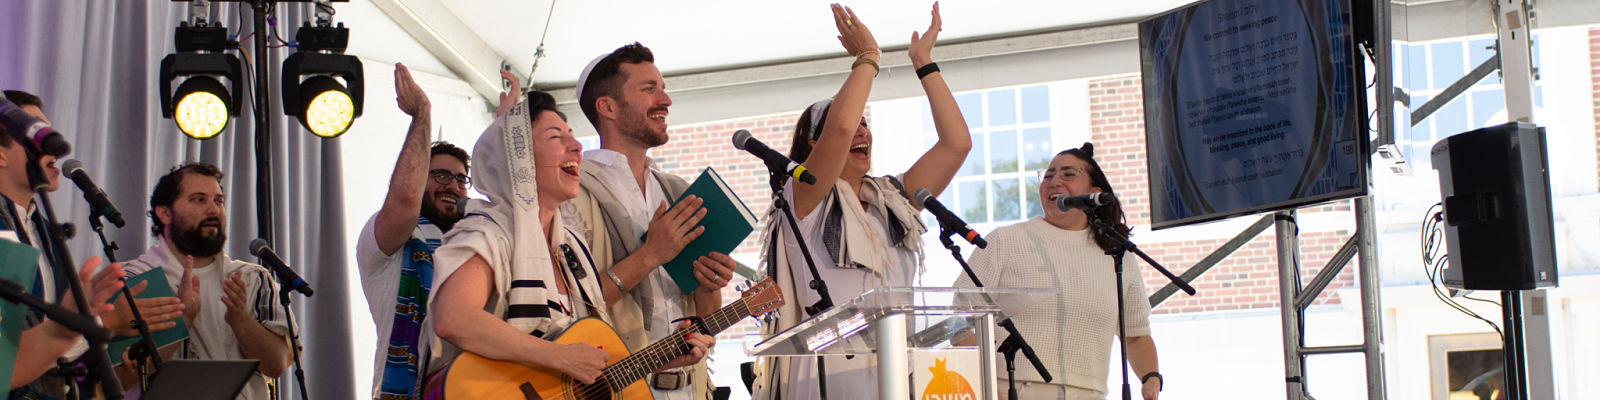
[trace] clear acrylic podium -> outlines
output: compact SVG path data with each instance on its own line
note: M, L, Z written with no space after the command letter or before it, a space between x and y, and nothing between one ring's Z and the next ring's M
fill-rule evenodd
M981 375L974 384L982 399L995 399L997 383L995 337L996 322L1054 294L1050 289L916 287L885 287L870 291L767 338L748 351L751 356L776 356L795 357L827 355L876 355L878 359L879 399L910 399L910 349L977 349L980 359Z

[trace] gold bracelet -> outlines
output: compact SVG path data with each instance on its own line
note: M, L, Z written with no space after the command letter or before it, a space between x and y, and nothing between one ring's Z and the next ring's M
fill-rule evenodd
M851 67L852 71L856 67L860 65L865 64L872 66L874 69L874 77L876 77L880 71L879 65L877 61L863 56L864 57L858 57L853 63Z

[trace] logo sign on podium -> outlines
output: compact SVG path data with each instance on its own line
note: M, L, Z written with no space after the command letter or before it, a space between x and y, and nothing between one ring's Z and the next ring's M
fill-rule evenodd
M975 349L911 350L913 399L926 400L981 400L989 397L978 394L983 386L978 380L981 376L981 357Z

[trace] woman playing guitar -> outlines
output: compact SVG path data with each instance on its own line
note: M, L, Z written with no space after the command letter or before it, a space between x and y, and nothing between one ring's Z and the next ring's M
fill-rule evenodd
M477 141L472 155L476 162L471 181L489 200L468 200L466 215L445 237L445 244L438 249L430 316L433 333L444 342L429 365L430 373L441 370L463 355L507 363L507 369L529 369L547 372L573 392L554 397L609 398L627 383L587 386L601 379L608 360L629 354L621 343L598 346L573 340L556 340L576 322L592 316L607 322L606 306L585 244L557 218L559 204L578 195L581 148L550 95L536 91L496 120ZM679 343L686 351L664 364L669 367L688 365L703 357L715 339L700 333L690 333ZM437 374L429 383L429 397L444 390L434 383L444 374ZM662 234L686 234L695 224L686 225ZM524 389L527 398L541 398L530 389Z

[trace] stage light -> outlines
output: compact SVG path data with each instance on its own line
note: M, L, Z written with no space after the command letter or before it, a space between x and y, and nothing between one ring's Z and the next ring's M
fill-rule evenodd
M312 77L301 84L302 96L311 97L306 103L305 116L301 119L314 135L324 137L335 137L347 130L354 119L354 102L344 86L331 77L321 75Z
M242 80L241 66L237 57L222 53L227 47L226 30L217 25L183 23L176 29L175 42L178 52L168 55L162 60L159 78L162 117L173 120L184 134L197 139L208 139L217 135L226 127L232 116L236 115L240 104L240 98L232 93L239 93L238 86ZM184 78L175 92L172 88L173 80ZM230 84L225 87L218 78L226 78Z
M187 135L199 139L206 139L216 136L226 127L229 117L229 110L224 98L229 98L229 94L217 79L203 76L189 78L179 86L174 97L178 98L173 117L181 131Z
M286 115L297 117L304 127L317 136L328 138L336 137L348 130L354 119L361 115L364 95L363 70L358 57L342 54L348 42L348 30L342 24L332 27L320 24L303 26L296 33L297 51L284 60L281 97Z

